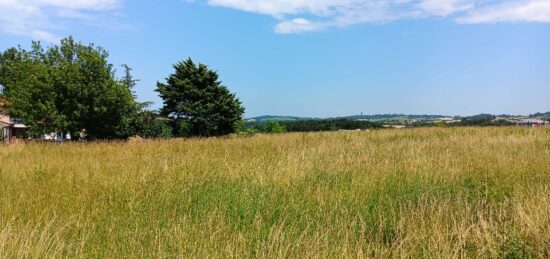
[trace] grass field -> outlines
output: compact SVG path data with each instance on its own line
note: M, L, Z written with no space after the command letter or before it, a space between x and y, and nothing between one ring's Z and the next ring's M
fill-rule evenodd
M135 258L140 257L411 257L455 258L460 257L550 257L550 129L504 128L427 128L421 129L270 135L208 139L53 145L31 144L0 147L0 258L83 257Z

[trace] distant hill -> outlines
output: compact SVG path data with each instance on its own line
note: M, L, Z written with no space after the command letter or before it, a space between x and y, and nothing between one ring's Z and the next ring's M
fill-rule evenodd
M538 112L540 113L536 113L529 116L531 118L539 118L545 120L550 120L550 112L542 113Z
M500 115L482 114L470 116L456 116L428 114L418 115L396 114L378 114L374 115L354 115L337 117L327 118L301 117L291 116L277 116L269 115L256 117L245 119L246 122L251 123L260 123L268 121L279 121L283 122L290 121L324 120L337 120L344 119L351 120L368 121L373 122L394 124L432 121L443 118L466 119L476 119L489 117L506 118L515 118L526 117L521 115L512 115L504 114ZM550 120L550 112L544 113L537 113L527 116L529 117Z
M378 114L376 115L355 115L343 117L340 118L342 118L354 120L369 120L373 121L380 120L431 120L439 118L447 117L451 117L453 116L439 115L417 115L395 114Z
M334 120L343 119L354 120L377 121L397 121L420 120L427 120L441 118L451 116L437 115L416 115L394 114L381 114L377 115L355 115L338 117L326 118L301 117L289 116L275 116L269 115L249 118L245 120L248 122L254 122L277 121L293 121L316 120Z

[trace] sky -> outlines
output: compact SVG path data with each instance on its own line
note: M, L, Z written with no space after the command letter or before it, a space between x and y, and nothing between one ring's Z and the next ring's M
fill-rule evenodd
M158 81L163 81L173 70L172 65L189 57L218 71L224 84L239 97L246 109L246 117L265 115L281 115L327 117L351 115L397 113L416 114L469 115L482 113L501 114L527 114L550 111L550 0L161 0L0 0L0 51L18 45L29 47L32 40L39 40L47 45L58 43L59 39L71 35L78 41L103 46L110 54L109 61L121 70L120 64L132 66L134 76L140 80L135 90L139 100L154 102L153 108L159 108L163 103L154 90Z

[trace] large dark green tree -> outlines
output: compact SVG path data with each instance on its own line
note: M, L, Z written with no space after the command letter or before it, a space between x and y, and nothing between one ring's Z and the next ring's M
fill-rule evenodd
M107 62L108 54L103 48L92 45L83 45L70 37L62 40L60 46L51 46L45 49L39 42L33 42L31 50L25 50L20 47L8 49L0 55L0 83L3 87L1 97L6 100L8 113L12 116L23 119L30 128L31 135L37 135L53 131L67 131L76 133L85 128L89 137L102 139L123 138L131 134L128 118L136 112L139 108L132 93L133 81L129 74L130 70L126 67L126 77L120 81L116 79L113 66Z
M185 61L180 62L174 65L175 72L166 79L166 83L157 83L157 90L164 103L161 114L173 119L175 123L175 132L180 136L217 136L226 135L235 132L244 112L241 102L220 82L217 72L210 69L204 64L195 64L190 58Z

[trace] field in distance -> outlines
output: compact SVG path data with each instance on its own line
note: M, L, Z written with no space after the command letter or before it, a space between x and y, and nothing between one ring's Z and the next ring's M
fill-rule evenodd
M81 257L268 257L412 257L456 258L461 257L550 257L550 129L503 128L427 128L362 132L302 133L204 139L78 144L31 144L0 147L0 258Z

